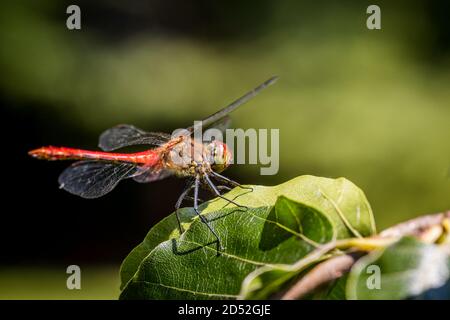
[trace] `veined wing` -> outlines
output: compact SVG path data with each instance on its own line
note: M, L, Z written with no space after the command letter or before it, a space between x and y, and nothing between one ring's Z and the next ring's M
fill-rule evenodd
M73 194L86 198L98 198L113 190L120 180L132 177L141 172L138 166L130 163L122 163L95 161L80 161L73 164L62 172L58 180L61 188Z
M118 149L127 146L142 144L157 146L161 145L169 141L171 137L170 134L158 132L147 132L136 127L132 125L122 124L108 129L101 134L99 140L99 146L102 150L106 151L110 151Z
M139 169L141 171L134 176L133 175L133 180L139 183L147 183L159 180L161 180L172 175L173 173L172 171L165 169L159 169L150 167L146 168L147 167L143 167Z
M204 130L204 134L202 138L203 143L204 142L208 142L212 139L219 139L223 142L226 136L226 129L230 127L231 123L231 118L228 116L226 116L212 124L209 128L205 129ZM219 131L222 133L221 140L220 137L216 136L216 132L214 132L212 136L206 136L207 131L211 129L214 129Z
M278 77L274 76L264 82L227 106L206 118L202 122L202 128L206 128L215 123L226 116L237 108L251 99L257 95L261 91L277 81ZM186 129L191 133L196 130L196 126L192 126Z
M220 131L225 135L225 133L226 129L230 127L232 121L231 119L228 115L226 116L225 116L209 126L212 128L216 129Z
M132 125L118 125L107 130L100 135L99 142L99 147L105 151L112 151L126 146L142 144L157 146L161 145L169 141L171 138L170 134L157 132L147 132ZM247 93L224 108L204 119L201 124L204 129L214 124L216 128L222 130L226 128L230 122L227 115L249 100L256 96L261 91L277 81L278 77L274 76ZM191 134L197 129L193 126L192 126L185 129Z

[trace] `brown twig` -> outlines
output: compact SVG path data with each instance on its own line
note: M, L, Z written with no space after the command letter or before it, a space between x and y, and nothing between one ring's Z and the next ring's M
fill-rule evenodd
M396 225L385 230L380 233L379 236L384 238L389 237L400 237L408 235L420 237L421 234L431 227L442 223L445 218L450 218L450 211L447 212L422 216L418 217Z
M286 292L281 298L283 300L289 300L300 299L317 288L338 278L339 278L344 274L349 271L360 255L356 254L346 254L334 257L326 261L319 264L315 267L305 276Z

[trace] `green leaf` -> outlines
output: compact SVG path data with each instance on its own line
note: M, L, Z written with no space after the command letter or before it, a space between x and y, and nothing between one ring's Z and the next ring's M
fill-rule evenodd
M121 299L154 299L232 299L237 298L241 288L241 283L248 274L260 268L291 266L314 250L318 243L324 243L336 238L345 238L353 236L366 236L374 233L375 229L371 209L362 191L346 179L331 179L308 176L301 176L275 187L254 186L252 192L237 187L225 195L249 209L241 209L229 204L222 199L215 199L206 203L200 207L202 214L206 217L221 239L225 248L219 255L213 236L190 208L180 210L185 231L181 236L178 234L175 214L170 215L152 228L142 243L134 249L124 261L121 269L122 289Z
M439 291L439 299L450 299L450 292L445 285L449 278L450 272L450 260L447 251L443 245L427 244L410 237L405 237L385 249L375 251L360 259L353 267L348 278L346 292L348 299L403 299L422 295L432 289L436 290L440 288L445 288Z
M346 273L338 279L334 281L329 285L321 291L321 292L314 296L314 299L327 300L344 300L346 299L345 288L346 290L346 285L348 274Z

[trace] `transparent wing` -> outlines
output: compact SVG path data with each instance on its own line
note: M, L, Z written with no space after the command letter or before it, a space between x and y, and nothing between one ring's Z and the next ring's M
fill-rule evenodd
M159 180L161 180L173 174L173 172L168 170L162 169L156 170L152 168L147 168L143 170L142 170L134 176L133 175L133 180L140 183L147 183Z
M230 127L231 123L231 119L229 116L225 116L225 117L219 120L206 129L204 129L205 134L202 139L203 139L203 142L208 142L210 139L210 137L207 138L206 135L207 131L211 129L215 129L220 131L222 134L222 140L225 139L226 135L226 129ZM215 139L217 139L217 138L214 134Z
M80 161L75 163L63 171L58 180L61 188L73 194L86 198L98 198L113 190L120 180L131 177L139 173L139 168L135 165L127 163L115 163L96 161Z
M206 128L215 123L236 109L240 106L248 101L257 95L261 91L277 81L278 77L274 76L247 93L227 106L206 118L202 122L202 128ZM186 129L191 133L196 130L195 126L192 126Z
M133 145L144 144L158 146L163 144L170 140L171 136L167 133L153 132L147 132L131 125L119 125L109 129L105 131L100 135L99 142L99 146L102 150L106 151L110 151L118 149L127 146Z
M230 117L228 116L226 116L221 119L210 125L210 128L218 129L219 130L225 135L225 130L230 127L232 121Z

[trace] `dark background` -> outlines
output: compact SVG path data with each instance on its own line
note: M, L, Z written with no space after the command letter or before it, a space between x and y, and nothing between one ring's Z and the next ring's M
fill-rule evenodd
M64 279L66 265L76 264L90 268L93 283L105 275L102 289L81 297L114 297L117 289L118 265L132 248L138 244L153 225L171 212L184 183L174 178L144 185L125 180L110 194L95 200L85 200L58 189L57 176L69 163L37 161L28 157L28 150L44 145L59 145L96 149L98 135L105 129L119 123L132 123L147 130L171 132L175 128L191 125L193 120L203 118L273 74L281 75L279 83L234 114L235 125L240 127L280 128L281 141L280 172L277 176L259 176L258 166L232 167L226 175L243 183L275 184L302 174L349 178L363 189L372 205L379 229L415 215L448 209L450 155L449 146L449 66L450 34L448 1L377 2L382 11L382 31L369 31L365 26L365 10L370 3L364 1L316 2L312 4L296 1L179 1L5 1L0 12L0 109L2 138L2 203L0 231L0 298L21 297L69 297L58 282L42 295L40 279ZM74 2L82 8L82 31L68 31L65 26L65 8Z

